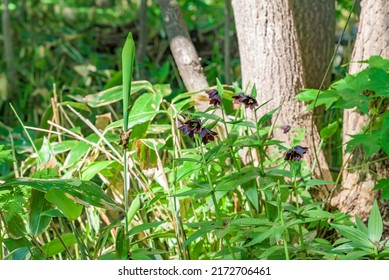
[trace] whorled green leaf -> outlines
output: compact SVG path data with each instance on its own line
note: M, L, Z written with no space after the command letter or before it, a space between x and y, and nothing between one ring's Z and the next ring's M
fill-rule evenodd
M367 234L368 234L368 229L361 219L357 216L355 216L356 224L358 230L362 231Z
M71 198L76 202L82 204L86 206L92 205L94 206L116 211L122 211L118 204L107 195L99 186L92 182L79 180L80 179L46 179L26 178L22 177L17 179L11 180L1 185L0 188L14 186L28 186L40 191L45 192L54 189L60 190L67 194L67 196Z
M374 244L369 240L369 236L364 232L356 228L354 228L350 226L334 224L331 224L336 230L351 241L356 244L360 247L369 249L373 248Z

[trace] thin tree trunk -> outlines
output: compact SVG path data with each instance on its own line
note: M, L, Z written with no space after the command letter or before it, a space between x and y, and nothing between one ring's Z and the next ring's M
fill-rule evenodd
M306 133L301 145L309 147L309 152L305 159L310 167L315 159L312 146L319 147L319 136L315 128L315 143L312 143L310 124L313 112L304 112L305 105L293 98L304 86L303 64L300 54L297 34L295 30L291 8L289 0L281 0L267 1L263 0L243 1L233 0L232 5L234 10L235 22L238 37L243 83L243 89L249 84L249 90L255 84L258 91L257 99L260 104L270 99L270 102L257 111L260 116L281 105L281 111L278 118L273 118L273 122L279 126L288 124L295 128L305 128ZM319 169L315 167L314 176L332 179L323 153L319 153L319 160L324 175L321 176ZM276 128L274 132L275 139L283 140L288 145L291 140L291 133L283 134L280 128Z
M357 166L363 163L364 155L360 150L356 150L352 155L346 154L343 159L351 158L346 164L342 174L343 178L342 183L342 188L339 194L333 199L332 204L336 206L343 212L358 215L361 219L366 220L371 210L372 204L378 193L372 191L376 180L384 177L388 177L389 173L389 160L382 161L367 168L348 169L354 166ZM385 0L363 0L361 3L361 12L360 16L359 29L352 55L349 73L354 74L364 69L366 64L357 63L357 61L367 60L371 55L380 55L385 58L389 58L389 1ZM361 115L357 110L345 110L343 120L343 143L347 143L351 139L349 135L353 135L362 132L364 127L368 124L369 120L365 115ZM374 173L369 170L371 168L375 169Z
M303 66L305 82L305 87L310 88L319 88L334 51L335 41L335 0L292 0L292 5L294 20L297 32ZM331 70L326 77L324 87L328 87L331 80Z
M231 37L230 33L231 25L231 0L225 0L225 12L224 33L224 57L225 81L226 85L231 83L231 79L230 75L231 71L230 67L231 55Z
M201 65L201 61L192 42L181 12L180 8L176 0L158 0L162 13L166 31L168 36L171 51L178 68L181 77L187 90L190 91L197 91L205 89L209 87L209 85L205 76ZM204 100L204 93L197 94L196 103L198 111L203 111L209 107L208 100Z
M146 73L145 69L142 64L143 64L146 57L147 38L147 0L141 0L141 3L139 13L139 24L138 35L139 41L138 39L137 54L137 60L139 65L140 63L139 72L139 78L142 79L146 79Z
M330 62L334 51L335 41L335 27L336 23L335 14L335 0L291 0L292 5L294 21L296 27L302 60L306 88L310 88L319 89L324 78L323 88L327 88L330 84L331 80L331 70L326 75L326 70ZM314 109L314 116L316 125L320 130L324 111L324 105Z
M6 0L3 0L2 26L3 37L4 47L4 59L6 63L6 67L7 71L6 73L7 81L7 91L6 89L7 94L11 96L16 93L15 91L16 71L14 65L13 47L12 44L11 29L9 11L8 6L10 1ZM7 96L3 96L2 98L7 98Z

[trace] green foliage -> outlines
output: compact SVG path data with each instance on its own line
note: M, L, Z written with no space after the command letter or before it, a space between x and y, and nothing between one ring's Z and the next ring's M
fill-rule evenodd
M339 254L340 259L348 260L364 258L384 259L387 258L389 246L387 245L387 241L381 239L383 231L383 224L377 201L375 201L372 208L368 222L367 228L360 219L356 216L356 228L348 225L332 224L335 229L345 237L341 242L337 241L334 245L339 245L332 250Z
M301 142L302 133L287 144L271 137L273 128L269 121L279 113L279 107L253 120L248 120L244 103L237 109L232 106L233 96L243 92L247 96L260 96L262 89L253 88L251 92L244 92L237 83L231 86L223 85L223 55L219 47L224 30L219 27L224 18L222 1L185 1L183 11L196 44L206 45L204 54L205 71L210 82L215 80L221 99L220 112L211 107L204 112L194 110L196 92L183 92L183 86L170 55L163 50L167 40L165 33L159 26L159 9L149 6L150 40L147 49L148 57L134 65L136 30L124 24L137 19L136 4L130 1L130 8L120 9L119 4L103 8L87 6L85 1L53 1L37 8L27 0L27 17L31 19L31 13L37 13L38 21L51 28L45 30L35 25L21 33L23 40L31 40L31 46L17 44L19 85L20 91L12 99L20 127L0 127L0 164L14 159L10 155L14 150L18 168L13 171L10 165L6 165L7 177L1 178L0 195L2 250L4 259L255 259L389 259L389 250L382 236L383 226L377 203L373 207L367 226L357 217L354 225L345 214L327 211L327 205L312 196L316 189L336 183L310 177L310 168L303 162L289 162L284 159L285 152ZM320 93L316 106L323 105L330 111L354 107L371 118L371 123L362 133L353 136L347 147L348 152L361 145L367 158L382 150L388 154L389 114L383 109L388 93L388 60L372 56L365 71L346 77ZM205 141L202 132L183 136L182 125L196 117L203 129L220 132ZM340 133L341 118L333 118L319 132L323 141L329 141ZM308 109L312 109L318 90L307 89L297 97L309 103ZM388 199L388 179L381 179L375 187ZM119 129L132 130L125 150ZM133 73L137 78L143 68L147 70L147 81L132 81ZM12 126L15 122L6 108L1 120ZM66 6L71 9L74 18L70 20L66 14L55 12ZM122 26L127 34L111 33L114 26ZM85 117L69 112L67 105L81 112ZM120 46L124 43L120 68ZM235 68L231 69L235 77L240 77ZM247 156L244 164L241 157L245 152ZM232 50L232 60L239 52ZM344 237L334 236L334 229ZM57 87L51 95L54 81ZM11 144L8 139L10 133L13 137ZM349 1L342 1L344 9ZM99 119L107 120L99 125ZM89 15L99 13L99 17Z
M325 105L326 110L335 109L349 109L356 108L360 113L369 117L370 122L361 133L355 135L351 135L351 140L347 143L346 152L350 152L359 146L363 148L366 158L378 153L381 148L389 156L389 115L387 112L387 99L389 96L389 61L378 56L371 56L367 62L367 68L354 75L348 75L343 79L336 82L327 90L321 91L316 101L317 90L307 89L295 97L299 100L309 102L308 111L315 106ZM322 137L326 138L335 133L337 126L337 122L332 122L320 132Z

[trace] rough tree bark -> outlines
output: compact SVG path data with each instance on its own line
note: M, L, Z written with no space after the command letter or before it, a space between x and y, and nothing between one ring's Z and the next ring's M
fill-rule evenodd
M312 146L319 146L319 136L315 128L315 143L312 143L310 124L311 124L312 112L304 112L305 105L293 98L305 85L302 61L298 43L298 39L293 20L291 5L288 0L280 0L268 1L262 0L244 1L232 0L239 45L243 83L243 89L249 84L249 89L255 84L258 91L257 102L262 103L270 99L272 100L258 111L259 116L281 105L281 112L277 119L273 118L277 125L289 124L294 128L300 127L305 128L306 132L302 145L310 148L306 160L311 167L315 158ZM323 153L319 153L319 160L323 173L322 177L318 168L315 169L315 176L331 180L331 175ZM275 129L274 137L290 144L291 134L283 134L281 129Z
M303 66L305 82L305 87L310 88L319 88L334 51L335 41L335 0L291 0L292 5L294 20L297 32ZM331 71L326 77L324 87L328 87L331 80Z
M201 61L192 42L181 12L180 8L176 0L158 0L162 13L164 22L170 45L170 48L177 66L186 88L189 91L196 91L205 89L209 87L209 85L205 76L201 65ZM199 111L203 111L208 108L208 101L204 93L197 94L196 102L196 106Z
M361 219L366 220L371 210L372 204L378 193L372 191L376 180L385 177L389 177L389 160L382 161L367 168L347 169L351 167L360 165L364 157L360 150L356 150L351 156L343 171L342 188L339 194L333 199L332 204L336 206L343 212L358 215ZM373 55L380 55L385 58L389 58L389 1L385 0L363 0L361 3L361 8L359 28L350 64L349 73L354 74L364 69L367 64L355 63L358 61L366 60ZM368 118L355 110L345 110L343 120L343 144L350 140L350 135L356 134L362 132L364 127L368 124ZM344 159L348 158L351 154L345 154ZM371 167L375 172L370 172ZM375 173L379 176L373 175Z

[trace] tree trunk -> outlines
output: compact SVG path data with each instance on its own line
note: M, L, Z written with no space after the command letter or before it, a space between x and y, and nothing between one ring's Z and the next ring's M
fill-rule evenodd
M177 66L186 88L189 91L197 91L205 89L209 87L208 83L203 71L200 61L201 61L192 42L181 12L180 8L176 0L158 0L162 13L164 22L170 45L170 48ZM203 111L208 108L208 100L203 100L204 93L200 93L196 99L196 106L199 111Z
M335 0L291 0L292 5L294 20L297 32L303 66L305 82L305 87L310 88L319 88L334 51L335 41ZM326 77L324 87L328 87L331 81L331 70Z
M225 83L230 85L231 81L231 76L230 78L231 68L230 64L231 58L231 36L230 32L231 28L231 0L225 0L225 5L224 12L225 10L224 31L224 63Z
M366 220L371 210L372 204L378 193L372 191L376 180L389 175L389 160L381 161L367 168L362 168L347 170L351 167L360 165L363 161L364 155L360 150L356 150L351 156L343 171L342 189L338 195L333 199L332 204L336 206L343 212L358 215L362 220ZM389 58L389 1L385 0L363 0L361 3L361 10L359 28L352 56L349 73L354 74L364 69L367 64L355 63L358 61L366 60L373 55L380 55L385 58ZM350 140L350 136L362 132L364 127L368 124L369 120L365 115L361 115L357 110L345 110L343 120L343 142L344 144ZM374 176L372 172L368 172L370 168L373 168L378 176ZM349 158L350 154L345 154L344 159Z
M262 0L244 1L233 0L232 4L234 11L235 21L238 38L243 82L243 88L249 85L249 90L255 84L258 91L257 99L260 104L270 99L271 101L257 111L260 116L281 105L281 111L278 118L272 118L276 125L280 126L288 124L294 128L305 128L306 133L301 145L309 147L309 154L304 158L310 167L313 163L315 158L312 145L319 146L319 137L316 129L314 129L315 137L315 143L312 142L311 127L312 112L304 111L305 105L293 98L305 85L303 69L303 63L299 50L298 39L293 20L291 6L288 0L282 0L266 1ZM331 180L331 175L324 157L323 153L319 153L319 160L323 173L322 177L318 168L314 169L315 176ZM275 128L273 137L284 141L288 145L292 137L291 133L285 135L280 128Z
M139 26L138 31L139 37L137 49L137 61L139 65L140 63L139 72L139 78L142 79L146 79L146 70L143 64L146 57L147 39L148 39L147 32L147 0L141 0L141 2L139 12Z
M7 100L7 95L12 96L17 93L15 91L16 71L14 65L13 50L11 32L11 28L9 12L8 6L9 2L8 0L3 0L2 26L3 37L4 51L4 59L6 63L7 88L5 91L4 96L0 95L0 99Z

